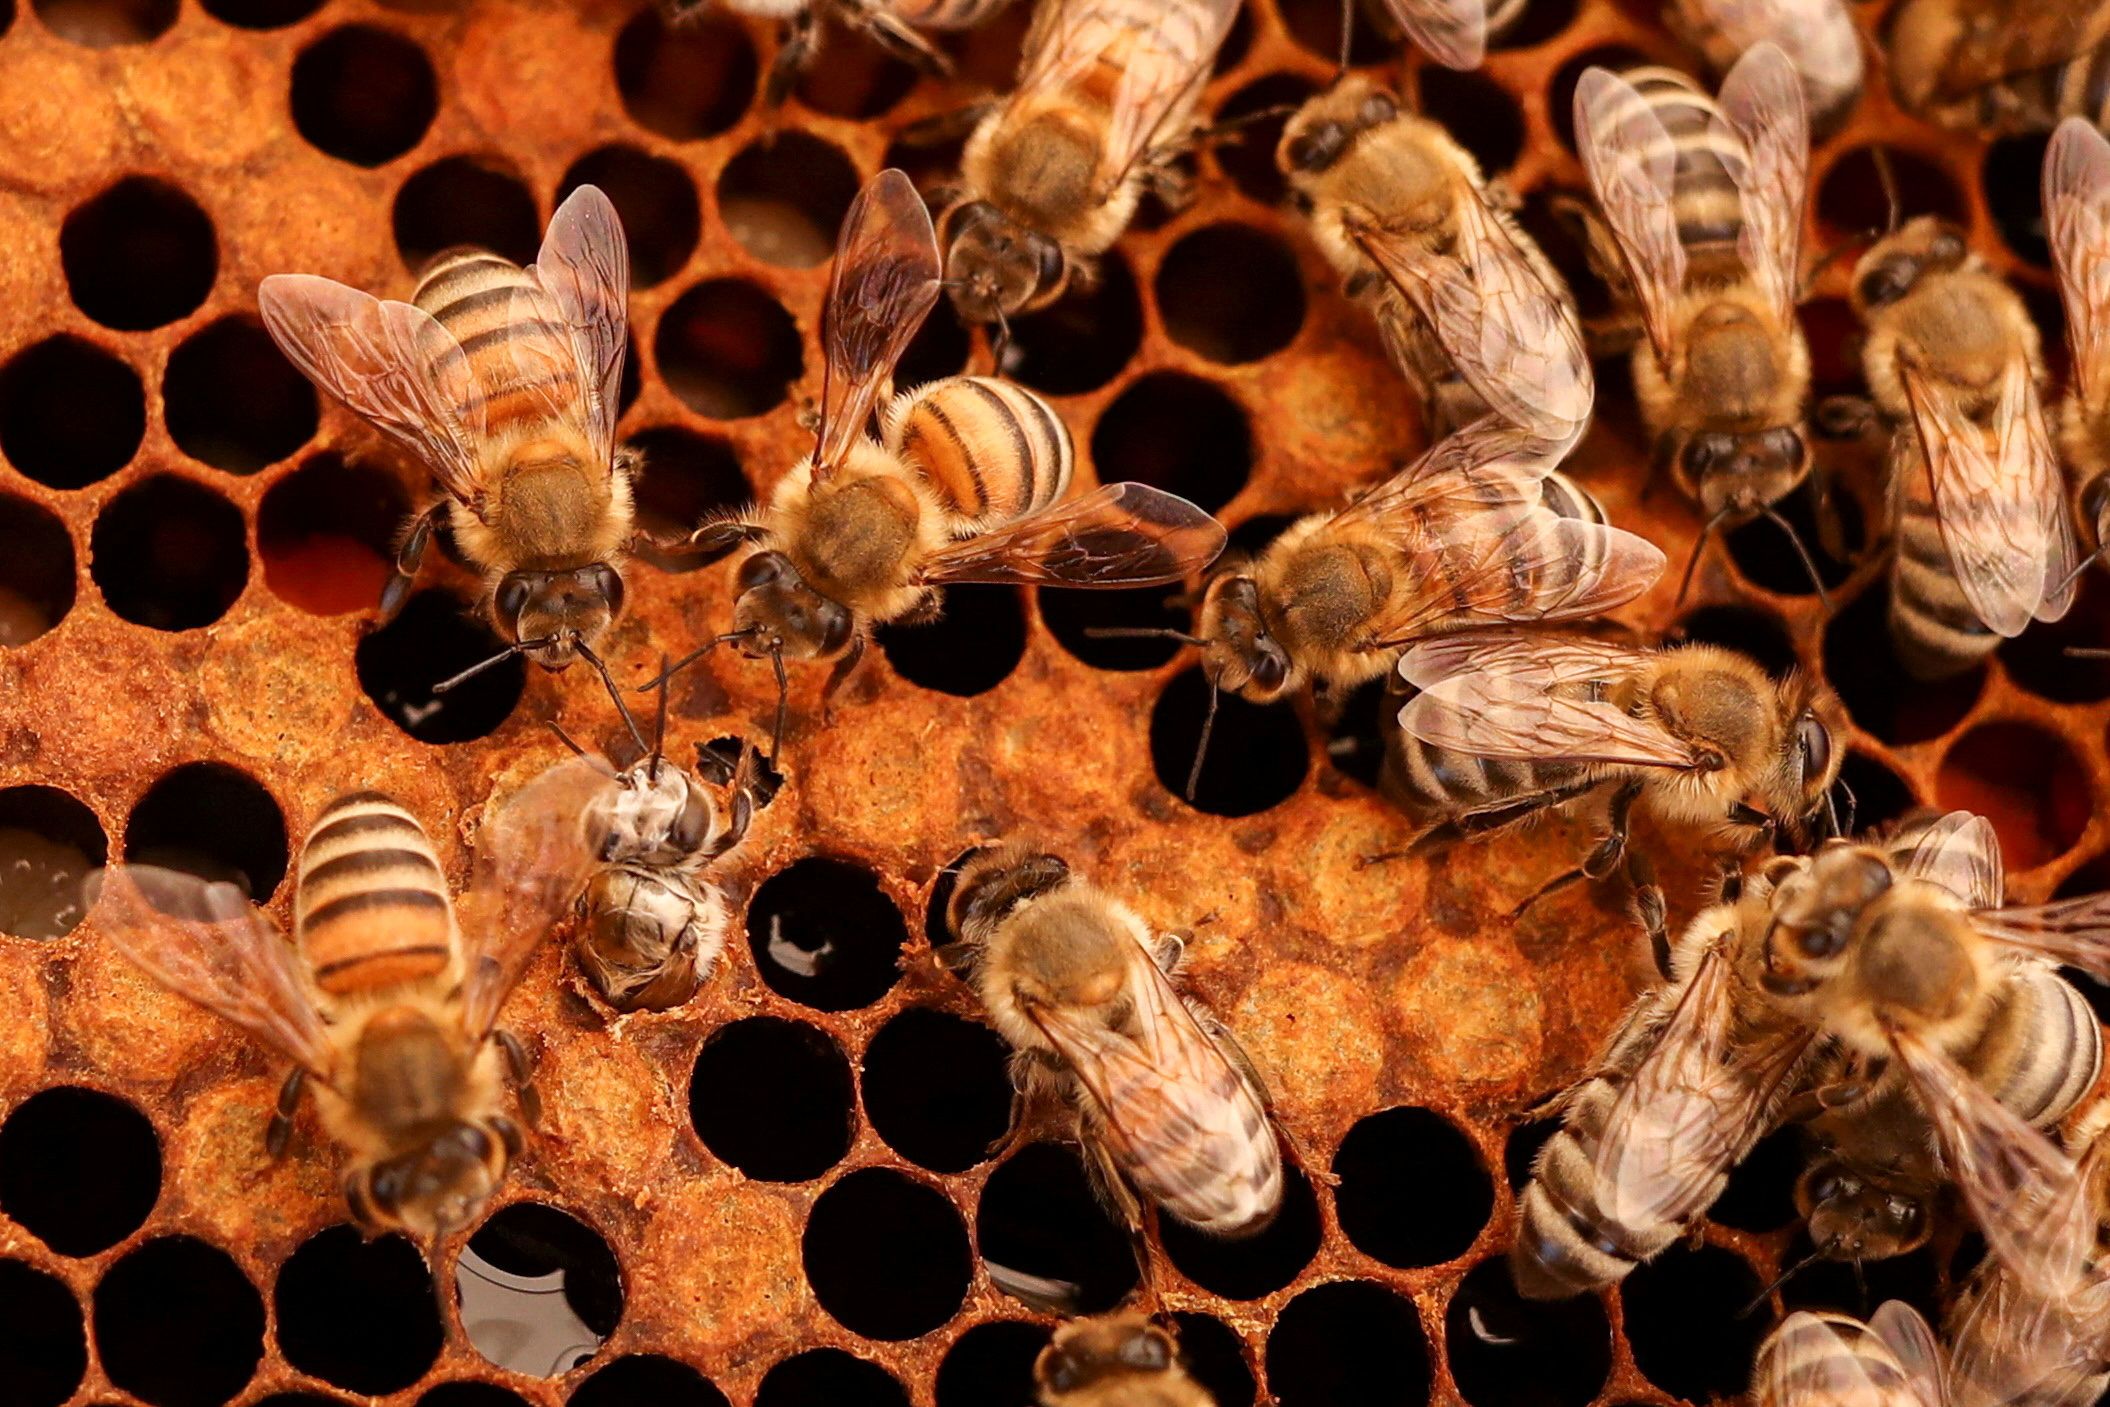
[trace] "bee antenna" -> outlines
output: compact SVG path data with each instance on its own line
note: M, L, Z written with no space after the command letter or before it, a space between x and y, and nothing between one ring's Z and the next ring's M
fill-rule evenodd
M1778 1289L1791 1278L1828 1253L1836 1244L1836 1237L1829 1240L1821 1246L1815 1247L1805 1256L1789 1264L1745 1306L1735 1316L1740 1319L1749 1317Z
M1354 6L1357 0L1342 0L1337 70L1333 81L1337 83L1349 72L1354 22Z
M1761 510L1764 516L1785 534L1801 562L1826 613L1831 612L1831 601L1814 560L1790 521L1773 506L1769 505Z
M997 327L997 335L992 344L992 355L996 371L1001 372L1003 359L1011 340L1011 331L1007 317L999 301L995 307L995 319Z
M1886 202L1887 212L1885 235L1895 233L1901 221L1902 203L1895 173L1886 150L1880 146L1874 146L1869 149Z
M1674 610L1680 608L1687 596L1706 542L1720 524L1734 509L1734 504L1729 504L1716 511L1704 524L1694 544L1673 605Z
M1209 690L1208 702L1195 755L1186 784L1185 800L1193 805L1217 714L1221 688L1213 675L1208 678Z
M777 767L785 728L788 704L788 677L783 657L782 641L778 638L770 652L778 693L772 737L772 744L768 760L772 770Z
M752 636L760 627L751 626L716 636L669 666L663 661L662 672L653 679L637 687L637 692L646 692L663 686L676 674L712 652L718 645Z
M2062 593L2073 585L2090 566L2103 559L2106 553L2110 553L2110 542L2109 541L2083 556L2069 574L2060 581L2050 594L2055 595Z
M651 777L656 783L663 754L668 714L668 697L671 682L668 670L668 658L663 650L660 657L662 670L656 705L655 723L651 753Z
M637 748L640 758L651 751L639 726L611 675L604 660L582 640L574 638L574 647L583 659L595 670L602 680Z
M1206 638L1188 632L1166 627L1089 627L1083 633L1087 638L1102 639L1137 638L1170 639L1186 645L1201 646L1208 644Z
M2110 649L2091 647L2069 646L2063 652L2067 658L2085 659L2094 658L2110 658Z
M1857 821L1857 797L1843 775L1836 779L1833 788L1827 791L1827 806L1831 806L1832 790L1843 793L1845 804L1845 823L1842 829L1837 821L1837 811L1833 810L1833 822L1835 836L1846 837L1851 834Z
M556 643L557 637L553 635L519 641L447 679L434 684L430 691L435 696L446 693L508 659L523 652Z

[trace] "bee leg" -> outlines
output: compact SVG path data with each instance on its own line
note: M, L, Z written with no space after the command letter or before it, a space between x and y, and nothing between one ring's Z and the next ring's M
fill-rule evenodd
M1661 888L1656 882L1653 866L1639 853L1630 851L1626 857L1626 871L1632 894L1632 908L1648 937L1655 965L1665 981L1673 981L1671 941L1667 925L1667 901Z
M832 722L832 701L838 691L845 685L864 655L866 647L866 637L860 633L853 640L850 646L831 668L822 690L823 723Z
M766 105L773 111L780 108L799 77L811 63L817 50L819 38L819 21L815 8L809 4L803 6L786 21L780 36L778 52L772 63L765 89Z
M920 33L871 0L849 0L845 5L852 23L889 54L906 62L925 73L941 77L950 75L954 69L949 58Z
M1835 394L1818 401L1811 418L1812 427L1819 435L1829 439L1844 440L1859 439L1879 427L1879 416L1874 403L1866 397L1848 394Z
M492 1032L505 1058L509 1073L514 1083L522 1117L530 1129L539 1126L541 1115L541 1102L532 1078L532 1067L525 1049L516 1035L500 1027Z
M356 1168L347 1172L342 1183L343 1194L354 1222L361 1230L362 1236L370 1237L383 1229L382 1221L368 1193L369 1169Z
M898 144L921 148L937 147L965 139L998 105L993 99L969 104L908 123L894 135ZM934 198L931 203L934 210L952 204L951 200Z
M1826 1113L1859 1102L1867 1096L1872 1084L1871 1072L1857 1061L1837 1078L1799 1093L1782 1106L1778 1120L1781 1124L1806 1122Z
M266 1151L271 1160L275 1161L284 1156L293 1130L293 1123L304 1088L307 1072L305 1066L295 1065L281 1087L273 1116L267 1128L265 1140Z
M393 570L382 591L378 618L384 625L394 620L408 600L432 534L447 511L447 499L440 499L412 519L398 547Z

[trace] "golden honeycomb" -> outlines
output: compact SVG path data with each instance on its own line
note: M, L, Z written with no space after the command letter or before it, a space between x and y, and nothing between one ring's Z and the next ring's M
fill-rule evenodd
M507 1011L535 1058L547 1117L474 1245L518 1274L563 1265L574 1310L605 1343L545 1376L499 1367L439 1313L408 1245L357 1240L311 1115L282 1162L263 1153L275 1061L129 968L68 900L86 865L126 855L238 875L284 920L288 849L334 792L379 786L411 806L458 873L488 792L559 757L547 720L619 750L615 712L589 680L500 669L435 706L429 687L491 645L461 607L472 578L440 561L401 620L373 634L370 608L396 521L428 492L415 471L289 372L254 320L258 279L303 270L402 297L419 259L461 241L528 258L557 199L584 180L609 190L633 239L634 392L621 428L645 449L647 523L669 529L765 490L804 450L829 243L859 181L892 162L934 186L951 156L907 130L1007 81L1026 4L954 43L959 76L922 80L840 33L779 114L758 100L774 32L717 12L673 32L633 0L0 0L0 1404L212 1407L367 1399L404 1407L1019 1404L1050 1319L1000 1290L989 1267L1075 1281L1091 1306L1119 1299L1137 1271L1052 1128L991 1159L1009 1109L1000 1050L930 946L925 914L947 864L989 837L1034 837L1190 940L1192 980L1268 1070L1301 1167L1286 1214L1255 1243L1212 1245L1168 1229L1150 1242L1143 1303L1177 1318L1187 1350L1226 1407L1462 1401L1478 1407L1662 1404L1741 1392L1754 1344L1783 1305L1859 1305L1850 1278L1811 1271L1738 1316L1795 1250L1788 1144L1765 1145L1704 1229L1599 1301L1520 1306L1502 1269L1518 1171L1545 1130L1529 1111L1574 1076L1651 967L1619 893L1570 891L1512 922L1509 910L1590 842L1567 823L1365 870L1410 831L1373 791L1372 697L1329 726L1311 710L1226 708L1196 808L1178 799L1203 700L1191 653L1084 637L1087 625L1180 623L1177 595L957 590L940 625L891 633L826 721L816 671L796 674L783 790L734 864L743 933L702 995L675 1012L614 1018L549 944ZM1244 547L1416 452L1422 434L1375 337L1282 204L1264 121L1199 152L1193 205L1146 212L1092 290L1021 324L1007 367L1069 417L1085 474L1152 481L1220 512ZM2110 595L2094 576L2067 622L2034 630L1960 682L1903 688L1882 630L1880 554L1835 564L1829 615L1765 523L1710 544L1683 610L1671 580L1619 614L1626 625L1723 641L1830 678L1853 712L1849 777L1868 823L1926 801L1992 815L2023 898L2104 885L2110 669L2060 652L2103 636ZM1475 75L1432 70L1364 34L1356 58L1395 77L1528 201L1525 219L1600 307L1545 199L1581 185L1562 114L1588 62L1690 62L1644 0L1539 0ZM1869 149L1888 147L1910 208L1948 211L2057 327L2033 196L2040 138L1990 145L1903 117L1879 83L1814 157L1813 253L1881 222ZM1332 76L1336 0L1249 0L1206 93L1221 118L1296 100ZM1623 371L1604 366L1599 422L1572 467L1614 515L1683 561L1698 523L1668 486L1650 493ZM633 679L726 620L725 572L638 568L611 657ZM671 746L766 735L775 692L765 670L718 655L673 690ZM1823 392L1855 380L1838 264L1806 310ZM912 349L906 380L988 362L941 309ZM1871 1270L1871 1291L1934 1306L1948 1272L1929 1252ZM1682 919L1707 867L1650 835ZM1837 452L1866 520L1873 463Z

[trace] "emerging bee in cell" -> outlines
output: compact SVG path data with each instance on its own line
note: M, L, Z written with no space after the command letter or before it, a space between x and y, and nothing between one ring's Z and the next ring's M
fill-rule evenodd
M1866 1324L1843 1314L1800 1311L1788 1316L1761 1345L1755 1362L1752 1398L1755 1407L1950 1407L1945 1355L1932 1330L1915 1310L1900 1301L1887 1301Z
M1892 86L1902 107L1947 128L1996 134L2050 130L2062 117L2076 116L2098 124L2110 115L2110 6L2099 0L2040 5L2011 0L1905 0L1891 11L1883 39Z
M1823 140L1845 123L1862 93L1865 71L1862 39L1846 0L1667 0L1662 9L1665 25L1702 56L1717 76L1727 74L1744 54L1761 43L1776 44L1794 65L1803 85L1812 139Z
M294 945L232 885L145 865L101 870L89 883L99 933L170 989L225 1018L293 1062L266 1143L274 1157L284 1150L303 1089L313 1089L324 1126L347 1153L343 1190L354 1218L368 1230L401 1230L430 1248L475 1221L524 1145L521 1128L504 1110L504 1072L519 1085L520 1110L531 1127L537 1113L524 1048L494 1023L538 942L570 904L593 859L581 813L606 782L591 767L575 762L539 776L495 810L479 843L472 883L456 905L426 832L408 812L381 793L342 795L321 812L302 847L294 900Z
M1138 1313L1128 1312L1063 1323L1034 1362L1034 1375L1040 1407L1214 1407L1214 1399L1189 1376L1179 1359L1173 1334Z
M783 30L765 87L765 99L772 108L780 106L800 76L812 65L819 51L824 20L832 19L865 35L891 55L931 74L946 75L953 71L949 59L922 31L950 32L975 28L1006 8L1013 0L720 0L726 10L780 23ZM657 0L662 14L670 24L679 25L710 7L702 0Z
M946 913L961 964L998 1030L1014 1049L1013 1072L1025 1106L1055 1098L1074 1111L1078 1137L1103 1194L1131 1228L1142 1226L1141 1198L1196 1229L1228 1238L1256 1234L1273 1219L1283 1200L1283 1161L1263 1082L1219 1020L1172 984L1185 944L1173 934L1154 935L1130 907L1074 874L1060 857L1021 849L999 849L974 858L961 870Z

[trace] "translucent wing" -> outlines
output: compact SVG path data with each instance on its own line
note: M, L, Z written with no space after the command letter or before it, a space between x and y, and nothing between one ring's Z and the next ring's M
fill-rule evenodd
M88 879L87 892L96 929L120 952L168 988L228 1020L327 1082L334 1063L325 1023L318 1012L298 954L272 921L233 885L153 866L119 866L98 871Z
M1928 880L1950 891L1975 910L1997 908L2004 899L2004 871L1998 839L1988 819L1962 810L1946 813L1912 834L1909 847L1899 859L1900 869L1912 877Z
M2104 1321L2101 1281L2092 1282L2079 1303L2030 1291L1995 1260L1979 1266L1949 1319L1950 1382L1956 1407L2000 1407L2004 1404L2027 1402L2034 1407L2088 1407L2101 1393L2099 1348L2110 1325Z
M1711 31L1725 50L1739 54L1768 39L1780 45L1804 80L1805 97L1814 103L1821 97L1838 101L1861 87L1865 68L1860 37L1847 6L1837 0L1687 0L1681 7L1691 21Z
M938 297L943 268L929 212L907 175L889 167L865 185L846 214L840 233L821 334L826 353L820 422L815 449L815 477L822 480L865 432L875 399L890 385L893 369Z
M1717 106L1733 137L1746 151L1746 164L1727 163L1737 186L1743 223L1739 238L1739 256L1759 288L1765 292L1782 326L1790 326L1801 285L1799 246L1808 180L1808 123L1802 79L1786 54L1770 41L1749 49L1728 73L1720 89Z
M476 449L485 425L468 364L453 339L432 317L408 303L380 300L331 280L311 275L272 275L259 288L259 306L265 326L283 353L312 381L429 468L446 492L469 507L478 507L483 494Z
M1686 257L1678 236L1672 201L1675 189L1676 150L1663 126L1642 96L1628 83L1605 69L1592 67L1582 74L1574 96L1574 121L1578 150L1603 213L1626 268L1658 363L1669 365L1673 358L1671 310L1685 283Z
M1983 910L1972 915L1976 930L2008 947L2086 971L2099 981L2110 982L2110 893L2102 893L2039 905Z
M919 576L929 584L965 582L1033 584L1081 587L1131 587L1175 581L1210 564L1222 550L1228 535L1212 516L1183 499L1140 483L1120 482L1057 504L1046 510L949 543L927 558Z
M628 251L619 217L604 192L586 184L573 192L555 212L535 263L528 272L553 304L576 367L581 396L570 412L585 431L600 463L612 459L622 370L627 348Z
M1751 1398L1756 1407L1834 1407L1841 1402L1876 1403L1887 1400L1871 1385L1865 1367L1834 1325L1816 1314L1800 1310L1786 1317L1760 1347Z
M2047 148L2043 173L2043 199L2049 241L2066 313L2066 327L2075 384L2084 399L2092 403L2110 392L2110 282L2110 141L2087 119L2076 116L2063 120Z
M1414 645L1400 661L1400 675L1421 690L1398 714L1402 729L1429 744L1485 758L1526 761L1547 760L1691 769L1701 762L1693 749L1654 721L1631 714L1613 700L1612 692L1646 657L1644 652L1578 639L1543 635L1489 632L1448 636Z
M1333 525L1377 532L1411 550L1427 539L1431 524L1469 517L1485 523L1488 531L1497 531L1542 503L1542 482L1558 467L1562 446L1486 417L1439 441L1399 473L1363 493L1334 516Z
M1386 9L1407 36L1435 61L1452 69L1476 69L1485 58L1487 22L1485 0L1385 0Z
M473 1038L486 1035L537 945L571 905L595 862L598 846L588 831L587 808L613 784L605 774L584 758L572 758L529 781L486 816L478 841L470 885L456 906L462 938L464 1028Z
M1920 1407L1945 1407L1948 1402L1945 1355L1932 1330L1918 1312L1903 1301L1890 1300L1880 1306L1867 1325L1878 1340L1887 1348L1902 1370Z

